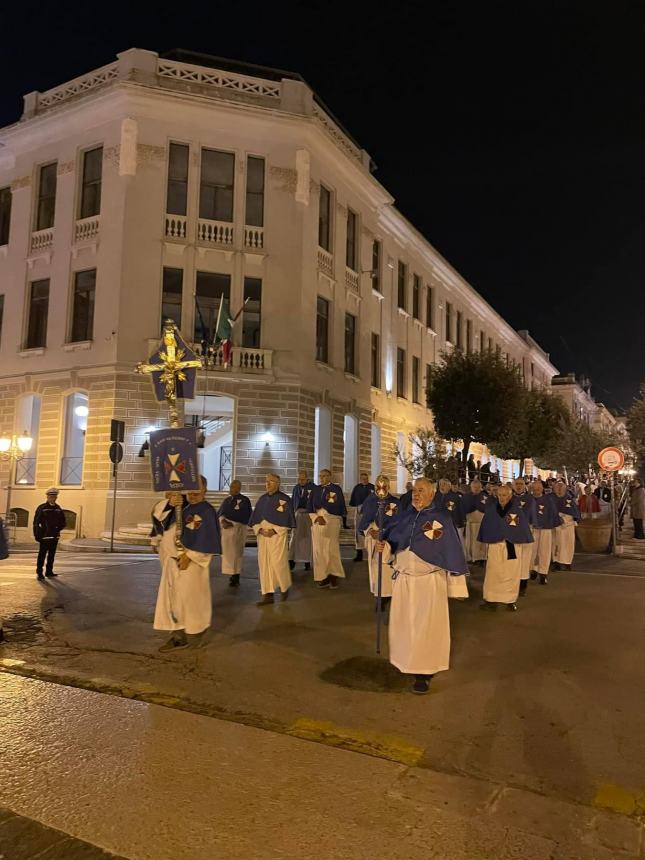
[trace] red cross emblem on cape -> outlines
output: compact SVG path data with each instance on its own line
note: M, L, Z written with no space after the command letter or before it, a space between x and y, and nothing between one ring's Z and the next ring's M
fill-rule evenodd
M505 518L508 525L514 527L518 526L519 522L519 514L513 513L509 513Z
M389 503L385 511L385 515L391 517L393 516L397 509L397 507L396 503L390 502L392 503Z
M525 506L526 502L525 500L520 500L520 502L519 503L521 508L523 508Z
M191 530L198 530L201 526L203 521L201 516L198 514L191 514L186 518L185 523L185 527Z
M566 501L566 505L565 506L566 508L570 508L572 507L572 503L570 499Z
M334 504L336 501L337 493L334 491L330 491L328 494L327 499L329 503Z
M278 499L276 507L276 510L281 513L285 512L287 504L287 500L283 499Z
M172 481L179 482L181 477L176 473L183 473L186 469L186 464L180 460L180 454L177 453L167 454L167 458L164 464L164 469L167 475L169 475L169 480Z
M443 537L443 525L435 520L431 522L427 521L423 524L422 529L426 537L431 540L438 540Z
M486 503L487 499L487 498L486 494L482 494L482 495L480 498L480 502L482 503Z
M450 500L446 502L446 507L449 511L453 511L455 507L455 502L452 500Z
M538 504L538 512L540 515L544 513L545 504Z
M241 500L237 499L235 505L235 510L239 511L240 509Z

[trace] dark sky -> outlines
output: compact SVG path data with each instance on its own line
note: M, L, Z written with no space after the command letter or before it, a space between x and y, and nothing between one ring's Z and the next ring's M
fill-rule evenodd
M157 2L89 7L76 4L11 4L20 11L3 12L3 48L0 54L0 125L18 118L22 93L48 88L114 59L115 52L134 46L160 51L178 47L299 71L379 165L376 176L396 198L399 207L472 285L516 328L528 328L561 370L590 375L595 396L612 407L627 408L645 376L645 347L641 333L645 311L645 3L616 0L577 2L405 2L368 4L313 0L305 3L255 2Z

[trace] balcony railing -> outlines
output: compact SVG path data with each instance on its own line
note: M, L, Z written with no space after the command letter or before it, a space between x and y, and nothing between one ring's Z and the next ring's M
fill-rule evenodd
M31 238L31 246L31 252L43 250L52 246L54 234L54 227L33 232Z
M233 245L234 237L233 223L203 219L199 219L197 227L197 239L201 244L224 246L229 247Z
M167 238L179 240L186 240L187 236L187 217L182 215L175 215L167 214L166 219L165 234Z
M64 485L81 485L82 481L83 465L83 457L63 457L61 460L61 473L60 482Z
M318 246L318 269L333 279L333 255L328 251Z
M345 274L345 282L347 287L359 293L359 274L351 268L346 267Z
M223 350L220 345L213 351L209 348L209 358L208 369L226 373L238 371L243 373L260 374L271 372L273 351L269 349L251 347L233 346L228 367L224 367ZM152 355L159 348L159 339L148 339L148 355ZM189 345L197 355L203 356L202 343L196 342Z
M75 227L75 243L83 242L93 240L99 235L100 216L97 215L78 220Z
M264 248L264 227L259 227L245 226L244 235L244 244L246 249L258 249L260 250Z

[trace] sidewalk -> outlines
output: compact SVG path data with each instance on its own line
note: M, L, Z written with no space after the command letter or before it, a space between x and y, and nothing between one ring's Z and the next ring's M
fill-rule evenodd
M3 674L0 687L0 736L5 740L0 751L0 807L131 860L255 860L260 858L358 860L430 860L464 860L520 858L527 860L612 860L641 857L644 830L638 821L613 813L546 797L506 785L399 764L258 729L172 709ZM0 816L0 853L9 860L31 857L27 824L17 840L15 819ZM71 852L80 848L72 842L66 854L41 845L37 857L43 859L99 856Z

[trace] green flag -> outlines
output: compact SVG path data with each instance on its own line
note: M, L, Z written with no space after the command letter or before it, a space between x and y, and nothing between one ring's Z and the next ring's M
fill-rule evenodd
M230 318L230 311L228 299L222 294L220 298L220 304L218 314L214 339L215 343L223 343L230 340L232 329L232 322Z

